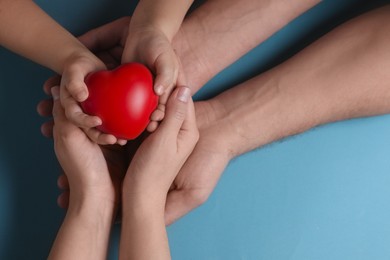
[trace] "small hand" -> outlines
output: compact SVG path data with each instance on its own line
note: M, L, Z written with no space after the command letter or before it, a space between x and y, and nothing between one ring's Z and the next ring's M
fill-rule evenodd
M165 111L165 104L175 85L186 85L184 75L180 73L180 62L172 46L170 41L164 33L158 29L153 27L141 27L133 28L130 26L129 34L126 43L122 58L122 63L132 62L136 61L144 64L150 68L155 75L154 88L156 94L160 96L158 107L151 117L151 122L146 129L151 132L156 130L159 121L163 119Z
M100 70L105 69L104 64L96 57L92 55L82 54L76 54L68 59L67 63L65 64L61 81L61 103L65 110L67 118L76 125L84 129L84 130L91 139L99 144L113 144L119 142L115 136L109 134L105 134L97 130L95 127L101 125L102 123L101 119L96 116L91 116L84 113L78 103L84 101L88 96L88 90L84 80L89 73ZM118 143L122 143L125 141L121 141Z
M108 68L114 68L120 65L121 58L123 51L123 47L127 36L128 26L131 17L124 17L90 31L79 37L79 39L86 47L92 51L105 63ZM134 150L134 148L139 146L139 140L133 140L127 147L109 146L100 146L107 159L108 166L114 182L116 187L116 193L119 194L124 174L128 166L129 156L129 150ZM66 176L62 173L58 179L58 185L62 191L57 201L60 207L66 208L69 201L69 184ZM38 103L37 110L42 117L52 117L53 99L49 98ZM51 95L51 88L60 85L61 77L57 75L50 78L44 83L43 90L47 95ZM49 137L53 137L53 120L49 119L41 125L41 131L44 136ZM120 144L124 144L124 142L119 141ZM135 153L130 151L133 155Z
M90 31L79 37L80 42L84 44L89 49L94 52L99 59L104 62L107 68L111 69L117 67L120 63L121 55L122 57L124 43L126 39L130 17L124 17ZM116 139L114 136L101 133L95 129L91 129L90 136L94 141L101 144L107 143L114 143ZM40 102L37 108L39 114L44 117L51 117L52 99L48 99ZM43 88L45 93L49 95L51 87L61 84L61 76L54 76L45 81ZM42 134L47 137L52 137L52 128L53 122L50 120L42 124L41 129ZM73 106L76 111L78 111L81 118L85 118L86 114L81 114L81 109L75 100L69 100L71 106ZM117 144L124 145L127 141L118 139Z

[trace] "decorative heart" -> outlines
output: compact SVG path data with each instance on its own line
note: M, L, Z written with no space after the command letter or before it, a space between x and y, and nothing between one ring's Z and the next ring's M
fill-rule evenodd
M136 138L143 132L150 121L150 115L156 109L158 102L158 97L153 90L153 78L151 73L148 68L141 64L137 63L127 63L111 71L100 71L89 74L86 78L85 81L89 91L89 98L80 104L84 112L90 115L97 116L102 119L102 125L96 127L101 131L116 136L117 138L130 140Z

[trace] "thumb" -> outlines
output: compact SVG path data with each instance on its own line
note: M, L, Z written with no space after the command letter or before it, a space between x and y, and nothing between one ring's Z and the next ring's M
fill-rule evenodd
M176 83L179 69L179 65L177 61L176 54L172 51L163 53L159 56L157 58L154 64L155 70L156 70L156 74L154 88L157 95L161 95L168 90L172 89Z
M229 158L221 154L209 153L200 147L198 143L194 150L181 169L175 181L177 187L169 192L167 196L165 210L165 223L169 225L199 206L206 202L208 198L213 191L221 175L229 162Z
M167 104L165 117L161 124L159 128L161 132L167 132L167 134L173 134L177 136L179 132L183 125L183 123L187 115L189 105L191 97L191 90L187 87L177 87L170 97Z

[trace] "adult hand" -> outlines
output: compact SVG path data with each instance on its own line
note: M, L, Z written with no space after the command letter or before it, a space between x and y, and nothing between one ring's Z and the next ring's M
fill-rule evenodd
M196 124L194 107L192 102L190 89L186 87L177 87L170 97L167 104L167 115L157 130L146 138L138 149L131 162L123 183L123 190L124 201L126 197L145 197L154 201L160 201L164 209L166 195L174 179L182 166L192 151L199 137L199 133Z
M118 199L121 175L118 175L119 171L113 171L111 176L109 171L118 166L114 164L109 165L108 160L119 160L120 157L116 158L112 157L109 153L103 151L98 144L90 140L80 128L74 125L66 118L64 110L60 104L59 100L59 87L52 87L52 92L54 101L53 110L54 126L53 130L55 151L60 164L66 175L70 189L70 196L76 199L88 197L91 197L110 202L114 204L120 200Z
M137 151L129 167L123 183L122 209L123 209L120 251L120 259L170 259L168 241L164 219L164 211L167 193L176 175L193 149L199 137L191 95L190 89L186 87L178 87L168 99L166 116L157 130L146 138Z
M118 208L119 197L117 192L120 185L120 179L114 175L110 175L110 168L105 156L99 145L89 139L83 131L68 120L64 110L60 103L60 91L58 86L51 88L54 101L53 109L54 127L53 131L54 135L54 147L58 160L66 174L70 188L70 193L69 208L51 249L48 259L104 259L107 254L110 230Z
M127 36L128 26L131 17L124 17L102 26L98 28L94 29L79 37L79 40L88 48L92 51L105 63L108 68L114 68L120 65L123 48ZM101 147L109 163L109 167L112 168L115 176L122 176L127 169L129 158L131 158L143 137L140 138L131 142L127 147L121 148L117 146L103 146ZM57 202L60 207L64 208L68 207L69 199L69 184L65 175L61 174L58 179L58 187L64 191L58 198ZM37 107L37 110L40 115L44 117L52 117L53 100L50 98L45 100L40 101ZM58 75L50 78L44 83L43 90L47 95L51 95L51 88L60 85L61 77ZM52 137L53 133L53 120L51 119L43 123L41 127L42 134L47 137ZM122 180L123 176L119 179Z
M176 177L168 193L165 210L165 221L168 226L192 210L205 202L214 189L219 179L230 160L234 155L230 141L230 136L234 134L228 120L219 113L220 109L219 104L214 99L195 103L196 119L200 134L200 138L195 148L185 163Z

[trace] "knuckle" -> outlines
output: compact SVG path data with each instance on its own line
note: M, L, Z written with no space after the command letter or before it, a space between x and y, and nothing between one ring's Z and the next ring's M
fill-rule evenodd
M185 111L181 110L183 109L177 108L174 113L174 118L181 121L185 119L186 114Z
M207 201L209 197L209 193L203 190L194 190L189 193L189 199L191 203L194 207L197 207L203 204Z
M65 109L65 114L66 118L72 120L74 115L74 112L71 108L70 106L68 109Z
M68 87L69 91L80 91L82 87L82 85L79 81L73 80L72 80L67 84L67 89Z
M80 64L78 63L80 62L75 62L77 63L73 63L69 65L68 66L66 70L69 73L74 74L72 73L77 73L81 68Z

